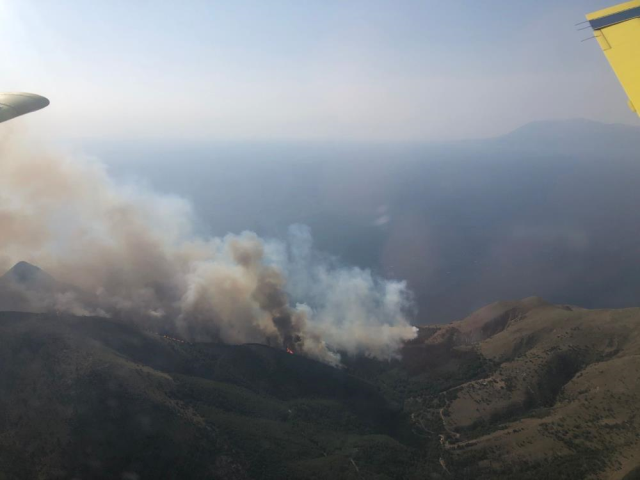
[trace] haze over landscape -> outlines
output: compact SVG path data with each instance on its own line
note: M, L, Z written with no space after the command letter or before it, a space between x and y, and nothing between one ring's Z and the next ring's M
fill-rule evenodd
M144 2L55 2L0 0L2 88L42 93L38 110L0 126L0 480L43 478L382 479L640 479L640 226L640 125L596 44L580 41L593 33L574 28L586 12L609 6L602 0L518 3L495 0L467 5L427 1L273 2L189 2L182 6Z
M593 33L576 30L573 25L584 20L584 14L611 5L605 0L513 2L505 0L465 3L406 0L390 3L383 0L361 0L346 2L313 2L245 0L233 3L192 0L186 6L167 3L112 1L89 5L79 0L55 2L4 0L0 4L0 25L8 40L0 48L3 60L0 70L5 90L44 92L56 106L45 115L32 118L29 124L56 141L62 138L215 140L222 141L289 140L432 141L499 136L532 121L577 118L637 125L637 118L624 108L625 96L594 41L581 43Z
M190 144L166 142L158 146L140 142L91 144L87 149L99 153L115 176L130 181L141 181L164 192L180 193L193 202L203 231L220 235L248 229L267 237L283 237L290 224L309 225L317 247L352 265L368 268L387 278L407 280L419 307L414 323L441 323L461 318L476 308L501 299L539 295L552 301L596 308L634 307L638 301L636 237L639 170L636 160L640 139L638 127L571 120L531 123L507 135L482 141L374 146L363 144ZM171 160L185 154L191 167Z

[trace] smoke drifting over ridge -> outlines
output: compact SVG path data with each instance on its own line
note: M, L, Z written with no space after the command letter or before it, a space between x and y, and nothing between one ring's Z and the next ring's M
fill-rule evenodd
M99 161L74 158L27 146L26 140L9 137L0 139L0 266L4 271L21 259L35 263L65 282L79 286L87 295L71 292L56 295L49 303L56 309L76 314L95 314L130 319L148 327L172 329L188 339L198 341L218 340L230 343L260 342L284 347L336 366L340 363L339 351L384 359L394 357L403 342L417 335L405 316L412 304L405 283L379 279L366 270L342 266L334 259L315 251L309 229L300 225L290 227L287 242L261 239L252 232L202 239L193 234L194 214L189 202L175 196L159 195L139 187L115 184Z

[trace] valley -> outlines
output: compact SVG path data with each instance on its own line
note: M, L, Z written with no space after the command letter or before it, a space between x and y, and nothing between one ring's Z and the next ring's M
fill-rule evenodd
M192 343L103 318L43 313L0 312L0 426L1 478L183 478L187 476L202 478L598 478L631 479L639 465L640 420L635 412L640 396L640 309L591 310L530 299L489 305L460 321L421 328L418 337L404 346L400 358L386 362L363 357L344 357L344 368L335 368L280 349L254 344L235 346L211 343Z

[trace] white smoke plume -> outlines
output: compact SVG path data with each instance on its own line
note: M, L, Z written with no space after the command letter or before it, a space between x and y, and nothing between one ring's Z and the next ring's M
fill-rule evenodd
M340 266L336 260L315 252L308 227L291 226L287 242L264 240L249 232L217 238L199 238L193 233L194 215L191 206L184 199L154 193L141 188L118 184L109 177L104 166L94 160L70 157L31 146L7 135L0 139L0 269L6 270L21 259L40 266L57 278L80 288L80 292L56 293L55 308L72 313L91 313L127 319L151 329L171 329L191 341L256 342L283 347L333 365L340 365L340 352L386 359L396 356L403 342L415 337L416 331L406 318L412 302L405 283L380 279L365 270Z

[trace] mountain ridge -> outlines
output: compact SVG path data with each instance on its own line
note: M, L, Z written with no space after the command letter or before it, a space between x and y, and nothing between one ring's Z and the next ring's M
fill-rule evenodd
M346 470L346 478L358 478L351 461L357 462L362 472L405 471L411 465L410 454L417 439L411 432L405 416L387 402L373 385L324 364L266 346L206 344L187 344L104 318L10 312L0 314L0 359L5 367L0 372L0 405L2 409L0 445L0 465L7 478L66 477L117 478L134 475L138 478L284 478L307 478L308 473ZM392 452L408 464L385 466L384 461ZM390 452L377 460L369 450L383 451L386 447ZM29 460L22 452L30 451Z
M193 344L136 328L124 320L63 314L0 312L0 406L5 414L0 419L0 465L7 478L70 477L112 478L128 474L143 479L166 475L209 478L461 478L622 478L640 467L640 419L633 412L640 399L640 308L617 310L588 310L532 298L491 304L452 324L420 327L418 337L403 346L401 358L387 362L345 355L342 370L263 345ZM29 460L21 453L29 444Z
M64 309L78 313L82 308L71 308L72 304L84 304L88 308L94 300L91 295L76 286L61 282L39 267L25 261L20 261L0 277L0 311L36 312L40 313L56 311Z

